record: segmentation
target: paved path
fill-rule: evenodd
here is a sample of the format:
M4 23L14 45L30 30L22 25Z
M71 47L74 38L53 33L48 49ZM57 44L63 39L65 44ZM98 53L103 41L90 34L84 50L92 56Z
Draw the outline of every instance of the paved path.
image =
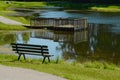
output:
M15 21L16 20L12 20L2 16L0 16L0 22L5 23L3 24L15 25L23 25L23 23Z
M49 74L36 71L28 69L19 68L13 67L11 67L0 65L0 80L66 80L68 79L60 78L60 77Z

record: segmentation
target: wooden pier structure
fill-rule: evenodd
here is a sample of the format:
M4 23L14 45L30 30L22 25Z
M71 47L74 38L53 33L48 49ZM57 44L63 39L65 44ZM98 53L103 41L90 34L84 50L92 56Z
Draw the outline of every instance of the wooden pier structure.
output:
M62 31L74 31L87 29L87 18L34 18L30 19L30 26L26 26L26 27L39 29L44 28L55 30Z

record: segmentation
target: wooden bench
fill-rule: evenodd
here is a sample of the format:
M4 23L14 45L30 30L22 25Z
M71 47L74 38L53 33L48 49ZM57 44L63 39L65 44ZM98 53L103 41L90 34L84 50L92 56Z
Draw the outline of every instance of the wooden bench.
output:
M49 53L48 46L44 45L37 45L29 44L15 43L11 43L12 47L12 50L16 52L18 55L18 60L20 60L22 54L24 58L25 61L26 59L25 54L34 55L43 56L43 60L42 63L44 63L46 58L48 58L48 62L50 62L50 57L54 55L50 55Z

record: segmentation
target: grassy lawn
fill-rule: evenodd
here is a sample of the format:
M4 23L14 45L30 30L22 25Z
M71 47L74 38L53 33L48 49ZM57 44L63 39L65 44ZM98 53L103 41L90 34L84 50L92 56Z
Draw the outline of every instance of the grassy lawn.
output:
M92 10L103 12L120 12L120 6L118 6L112 5L114 6L109 6L105 7L101 6L102 7L91 7Z
M0 16L4 16L5 17L16 21L21 22L25 24L28 24L28 21L22 17L17 17L9 16L6 14L10 14L15 12L13 11L1 11L0 14ZM0 22L0 30L24 30L28 29L23 26L17 25L12 25L4 24Z
M21 22L25 24L29 24L29 22L23 17L19 17L9 16L9 14L12 14L16 12L14 11L13 11L6 9L12 6L12 4L7 4L3 1L0 1L0 16L4 16L5 17L16 21ZM27 29L23 26L13 25L11 25L0 23L0 30L24 30Z
M14 25L9 25L1 23L0 24L0 30L26 30L28 28L22 27L24 26Z
M23 60L19 61L15 60L17 59L17 56L13 55L10 55L0 54L0 64L9 66L13 66L18 67L27 68L35 70L42 72L44 72L52 74L66 78L70 80L119 80L120 78L120 68L112 64L105 63L95 62L91 62L81 63L81 64L76 62L70 63L62 61L61 60L57 63L55 63L55 60L50 63L48 63L42 64L42 60L41 59L37 60L33 59L28 59L25 61Z
M42 7L47 6L47 3L45 2L12 2L11 6L12 5L11 7L26 7L24 8L29 7L27 8L32 7Z
M47 2L21 2L11 1L10 4L6 4L5 1L0 1L0 6L1 4L0 9L1 10L6 10L8 8L12 8L16 7L14 8L19 7L23 7L27 8L34 7L42 7L47 6Z
M13 11L1 11L0 15L13 20L24 23L25 24L29 24L29 20L28 22L24 17L20 17L10 16L8 15L11 14L16 13Z

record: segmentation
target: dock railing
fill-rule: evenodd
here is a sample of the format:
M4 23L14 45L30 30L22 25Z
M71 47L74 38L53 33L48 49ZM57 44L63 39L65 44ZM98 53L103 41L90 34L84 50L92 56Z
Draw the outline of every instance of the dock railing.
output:
M40 27L47 28L45 27L49 28L47 27L58 28L74 28L74 30L82 29L86 29L87 27L87 18L34 18L30 19L30 26L36 27Z

